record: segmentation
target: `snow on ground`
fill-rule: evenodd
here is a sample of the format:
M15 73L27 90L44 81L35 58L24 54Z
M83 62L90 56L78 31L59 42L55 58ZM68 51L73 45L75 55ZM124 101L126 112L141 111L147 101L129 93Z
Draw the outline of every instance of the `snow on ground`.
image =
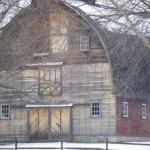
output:
M150 142L147 142L143 143L134 143L118 144L109 144L108 146L109 150L150 150ZM27 150L32 150L33 147L34 149L35 150L36 150L35 148L41 148L40 150L42 150L42 148L50 148L54 148L54 150L59 149L61 147L61 143L59 142L54 142L50 143L18 143L18 150L19 150L19 146L21 148L32 148ZM90 149L95 148L106 149L106 144L104 143L68 143L64 142L63 144L64 150L66 149L64 148L69 148L71 150L72 147L75 150L76 147L78 149L76 150L80 150L80 148L92 148ZM11 145L0 145L0 149L3 148L6 150L9 150L9 148L13 148L16 146L13 144ZM40 149L37 149L38 150Z

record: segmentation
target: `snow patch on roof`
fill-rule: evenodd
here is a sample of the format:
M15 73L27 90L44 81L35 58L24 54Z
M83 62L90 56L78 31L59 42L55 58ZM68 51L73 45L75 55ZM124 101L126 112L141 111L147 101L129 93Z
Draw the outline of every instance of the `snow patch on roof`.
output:
M55 104L51 105L35 105L31 104L30 106L30 104L25 106L27 108L50 108L48 107L54 108L67 107L71 107L74 105L71 103L67 104L57 104L53 105Z
M31 67L44 66L56 66L63 65L63 62L47 62L43 63L38 63L30 64L26 64L25 67Z
M14 18L21 10L26 8L26 7L30 5L32 0L20 0L17 5L17 2L11 1L11 3L9 2L5 2L5 1L0 3L0 9L1 19L2 17L0 24L0 28L4 27L4 26L10 22L12 18ZM11 8L10 6L11 4Z
M99 10L98 7L97 7L93 5L91 5L85 2L77 0L76 1L74 0L61 0L68 4L72 6L76 7L80 9L88 15L98 15L99 14Z

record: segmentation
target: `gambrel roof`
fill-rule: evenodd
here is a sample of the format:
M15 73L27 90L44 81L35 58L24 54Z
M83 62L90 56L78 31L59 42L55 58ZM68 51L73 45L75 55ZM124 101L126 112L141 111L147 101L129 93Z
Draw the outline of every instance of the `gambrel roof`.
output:
M133 98L145 99L149 98L150 90L150 51L135 35L132 35L110 31L104 27L101 23L99 17L101 11L102 13L102 9L97 3L95 4L90 4L83 1L64 0L65 4L70 7L79 14L94 28L98 35L102 43L111 67L114 86L114 92L118 95L120 95L124 97Z
M60 0L62 5L66 6L72 10L84 19L93 29L97 34L98 37L102 44L104 49L107 56L108 61L110 64L113 82L113 92L115 92L115 94L130 98L133 98L146 99L150 97L150 50L147 48L145 46L135 35L123 34L111 31L105 28L104 27L99 18L99 12L102 12L103 10L99 5L98 3L88 3L82 0Z

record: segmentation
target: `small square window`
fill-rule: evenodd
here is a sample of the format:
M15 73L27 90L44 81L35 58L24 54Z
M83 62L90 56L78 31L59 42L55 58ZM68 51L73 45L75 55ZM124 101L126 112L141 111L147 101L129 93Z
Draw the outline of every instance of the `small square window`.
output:
M122 113L123 113L123 117L128 117L128 102L123 102Z
M88 36L84 36L80 37L80 50L83 51L89 51L90 47L90 37Z
M2 104L4 105L1 105L1 119L9 119L10 117L10 105L6 104Z
M142 103L141 106L141 115L142 119L146 119L147 115L146 109L147 111L146 106L146 104Z
M101 111L100 102L92 102L91 105L91 116L101 116Z

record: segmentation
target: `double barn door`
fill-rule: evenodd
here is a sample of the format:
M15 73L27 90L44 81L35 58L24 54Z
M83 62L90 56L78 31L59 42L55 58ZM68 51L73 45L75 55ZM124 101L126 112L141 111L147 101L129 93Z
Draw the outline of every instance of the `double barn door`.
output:
M70 108L34 108L29 110L29 136L30 140L34 141L37 140L47 140L56 141L63 137L64 136L70 136L71 132L70 131Z

